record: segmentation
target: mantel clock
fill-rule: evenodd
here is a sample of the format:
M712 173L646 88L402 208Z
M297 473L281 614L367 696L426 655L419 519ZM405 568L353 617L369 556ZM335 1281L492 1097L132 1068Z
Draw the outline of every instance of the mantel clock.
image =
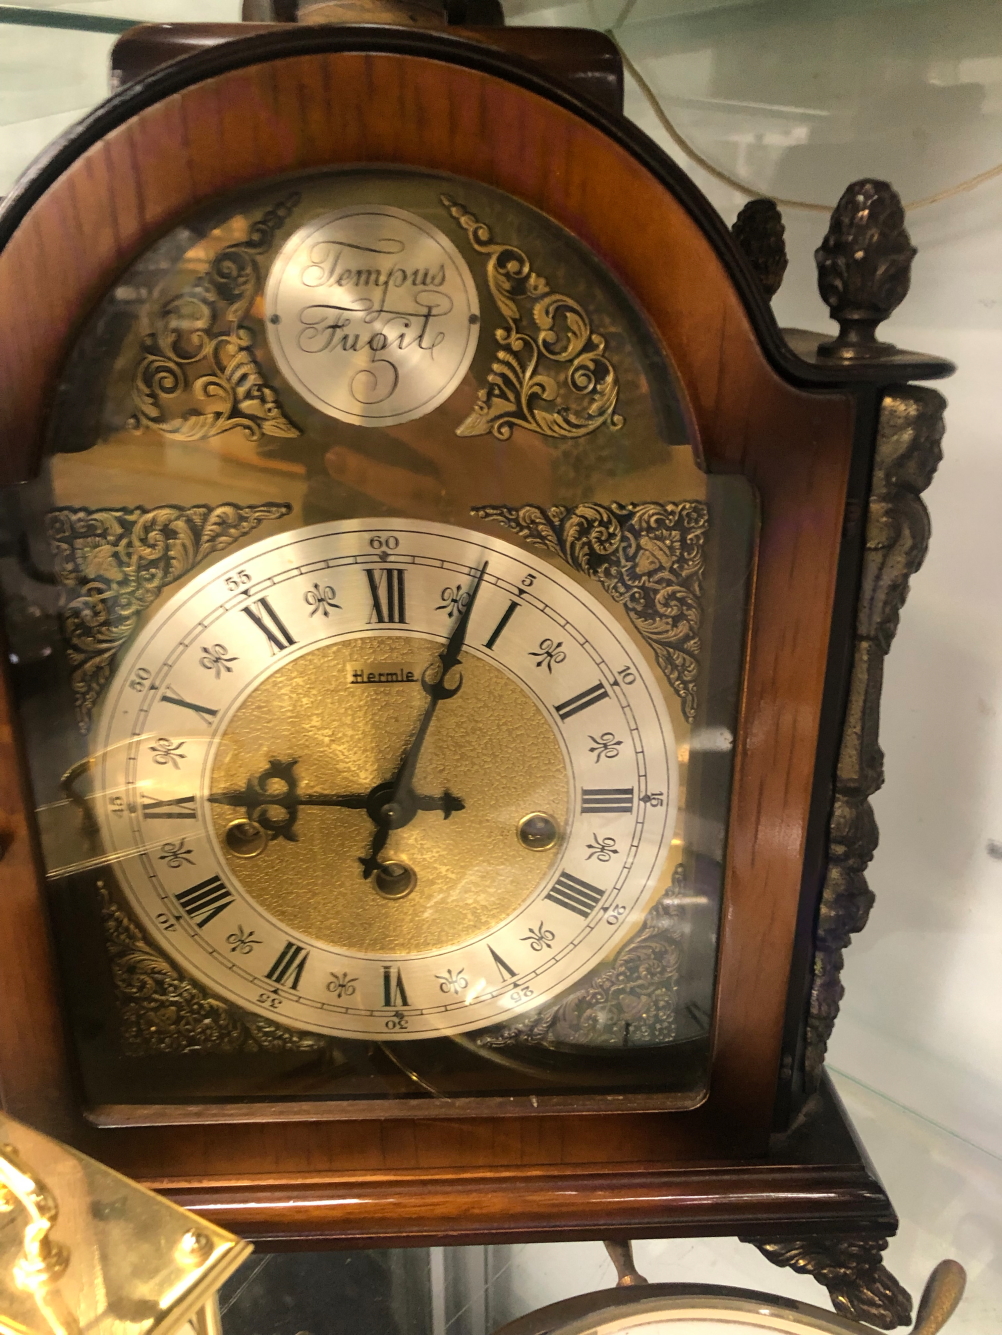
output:
M819 1274L852 1309L888 1326L905 1317L905 1296L879 1262L895 1217L820 1071L837 1003L839 953L866 916L880 665L927 530L918 494L936 465L942 399L906 382L948 374L949 364L875 342L874 326L904 295L912 253L897 198L879 181L850 187L819 254L825 296L843 327L838 339L778 331L767 304L779 239L768 207L744 215L732 237L680 171L623 119L483 40L417 29L278 26L169 64L124 88L55 146L6 200L0 225L4 597L9 655L0 1067L9 1111L259 1241L303 1245L741 1232L778 1262Z

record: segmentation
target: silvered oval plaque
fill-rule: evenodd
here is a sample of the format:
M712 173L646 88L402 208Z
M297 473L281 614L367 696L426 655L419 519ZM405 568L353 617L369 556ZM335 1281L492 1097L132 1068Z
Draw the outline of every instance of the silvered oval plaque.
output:
M271 267L265 291L266 327L274 359L291 385L316 408L343 421L373 427L401 424L431 412L452 394L471 365L479 333L479 303L469 266L449 239L428 221L412 213L385 205L357 205L316 217L291 236Z

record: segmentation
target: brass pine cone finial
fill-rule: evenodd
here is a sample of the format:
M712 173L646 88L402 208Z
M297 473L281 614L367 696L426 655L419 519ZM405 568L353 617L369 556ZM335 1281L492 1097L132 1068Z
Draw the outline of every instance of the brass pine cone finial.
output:
M909 291L911 266L916 253L905 226L905 214L899 195L887 182L864 178L848 186L832 213L829 229L820 247L815 251L819 291L839 326L838 337L817 347L819 355L847 359L879 358L895 352L894 345L880 342L876 337L876 326L895 310Z
M770 300L780 288L788 263L788 259L784 240L785 230L780 210L771 199L760 198L751 200L742 207L731 229L734 239L749 261Z

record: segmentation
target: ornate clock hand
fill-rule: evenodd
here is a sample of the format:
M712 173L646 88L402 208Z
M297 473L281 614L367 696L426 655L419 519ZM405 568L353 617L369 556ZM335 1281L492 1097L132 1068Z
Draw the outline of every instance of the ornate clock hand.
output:
M294 768L298 762L272 759L267 768L255 777L249 777L244 789L208 794L209 803L245 809L246 820L253 821L273 837L280 835L291 842L299 838L294 829L300 806L337 807L361 810L367 810L371 793L336 794L300 792ZM440 797L415 795L414 802L417 810L441 810L446 820L453 812L465 809L464 801L447 790ZM278 791L269 791L270 781L277 781ZM269 808L284 813L281 817L270 814Z
M476 578L468 600L447 643L438 656L442 669L434 680L429 679L429 667L422 673L421 684L429 699L423 718L394 778L387 783L376 785L370 792L367 807L370 818L376 826L368 855L359 859L364 877L368 880L380 866L378 855L385 845L389 830L400 828L410 823L419 809L425 809L413 789L413 778L425 739L440 701L454 697L462 687L462 677L451 687L445 683L449 673L461 664L461 655L476 598L489 563L485 561ZM443 794L443 810L445 819L457 808L444 805L447 794Z

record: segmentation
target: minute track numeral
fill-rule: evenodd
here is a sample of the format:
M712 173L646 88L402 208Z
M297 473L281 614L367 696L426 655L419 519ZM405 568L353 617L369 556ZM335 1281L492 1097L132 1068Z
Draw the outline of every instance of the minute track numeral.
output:
M399 568L385 567L378 570L366 569L365 573L369 587L372 603L372 608L367 624L406 624L406 604L405 571Z
M544 898L580 916L588 918L601 901L605 892L567 872L560 875L552 888Z
M245 606L241 609L265 636L273 656L294 645L296 641L266 596L255 600L254 607Z
M599 682L553 708L562 722L565 722L574 715L587 709L605 699L609 698L608 692L603 683Z
M634 788L582 789L581 814L628 813L633 812L634 798Z
M265 976L269 981L297 991L310 953L301 945L288 941Z
M177 902L199 929L203 929L215 918L234 902L235 897L224 883L218 876L214 876L175 895Z
M143 804L141 814L144 819L197 819L196 800L194 794L179 798L159 800L151 798L145 794L141 795Z

